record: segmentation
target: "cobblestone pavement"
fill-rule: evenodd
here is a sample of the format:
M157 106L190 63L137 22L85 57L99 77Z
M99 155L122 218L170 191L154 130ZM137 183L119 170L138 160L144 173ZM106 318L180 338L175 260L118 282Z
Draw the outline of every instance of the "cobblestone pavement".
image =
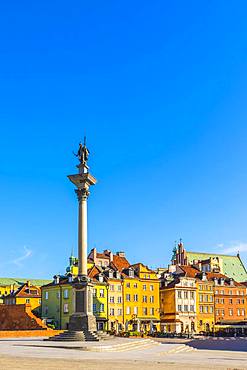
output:
M0 369L6 370L11 369L26 369L31 367L34 370L45 369L49 370L55 369L62 370L70 368L74 370L81 369L123 369L127 370L132 369L180 369L215 369L247 369L247 342L246 338L241 339L237 338L213 338L205 340L197 339L192 341L171 343L173 341L164 340L158 345L152 343L144 348L132 349L127 351L113 352L95 352L82 350L82 343L48 343L38 339L0 340ZM116 339L115 341L107 342L107 346L128 342ZM96 344L87 344L86 345L92 346ZM199 348L201 344L204 348Z

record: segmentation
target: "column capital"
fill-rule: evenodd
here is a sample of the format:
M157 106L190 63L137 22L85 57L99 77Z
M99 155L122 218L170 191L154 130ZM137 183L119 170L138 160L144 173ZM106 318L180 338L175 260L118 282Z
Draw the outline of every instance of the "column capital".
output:
M86 188L81 188L83 189L76 189L75 192L77 195L78 200L79 202L84 201L86 201L89 195L90 195L90 191Z

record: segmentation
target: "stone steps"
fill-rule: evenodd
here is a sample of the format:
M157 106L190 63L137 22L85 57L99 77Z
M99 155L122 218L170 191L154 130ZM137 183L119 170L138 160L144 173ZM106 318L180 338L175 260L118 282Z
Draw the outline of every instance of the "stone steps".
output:
M109 345L105 345L91 346L83 349L87 351L98 352L118 352L133 351L141 349L143 349L154 346L158 346L161 344L157 342L150 339L141 339L139 340L129 340L125 342L127 343L121 343Z
M85 331L66 331L60 334L53 337L48 338L47 340L50 341L65 341L72 342L79 341L77 342L84 341L99 341L99 338L96 333L83 330Z

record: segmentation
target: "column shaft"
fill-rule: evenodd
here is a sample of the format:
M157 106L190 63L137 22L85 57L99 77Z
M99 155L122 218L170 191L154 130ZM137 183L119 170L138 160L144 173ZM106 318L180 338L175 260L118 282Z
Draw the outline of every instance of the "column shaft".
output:
M81 275L87 275L87 199L83 198L79 201L79 207L78 228L78 274Z

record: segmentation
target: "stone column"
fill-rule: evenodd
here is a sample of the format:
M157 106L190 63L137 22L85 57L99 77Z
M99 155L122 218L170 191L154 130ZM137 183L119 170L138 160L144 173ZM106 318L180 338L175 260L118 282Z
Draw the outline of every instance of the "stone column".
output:
M81 189L78 189L74 191L76 192L78 199L78 204L79 202L78 209L78 275L81 276L87 276L87 199L89 195L89 190L85 188Z

